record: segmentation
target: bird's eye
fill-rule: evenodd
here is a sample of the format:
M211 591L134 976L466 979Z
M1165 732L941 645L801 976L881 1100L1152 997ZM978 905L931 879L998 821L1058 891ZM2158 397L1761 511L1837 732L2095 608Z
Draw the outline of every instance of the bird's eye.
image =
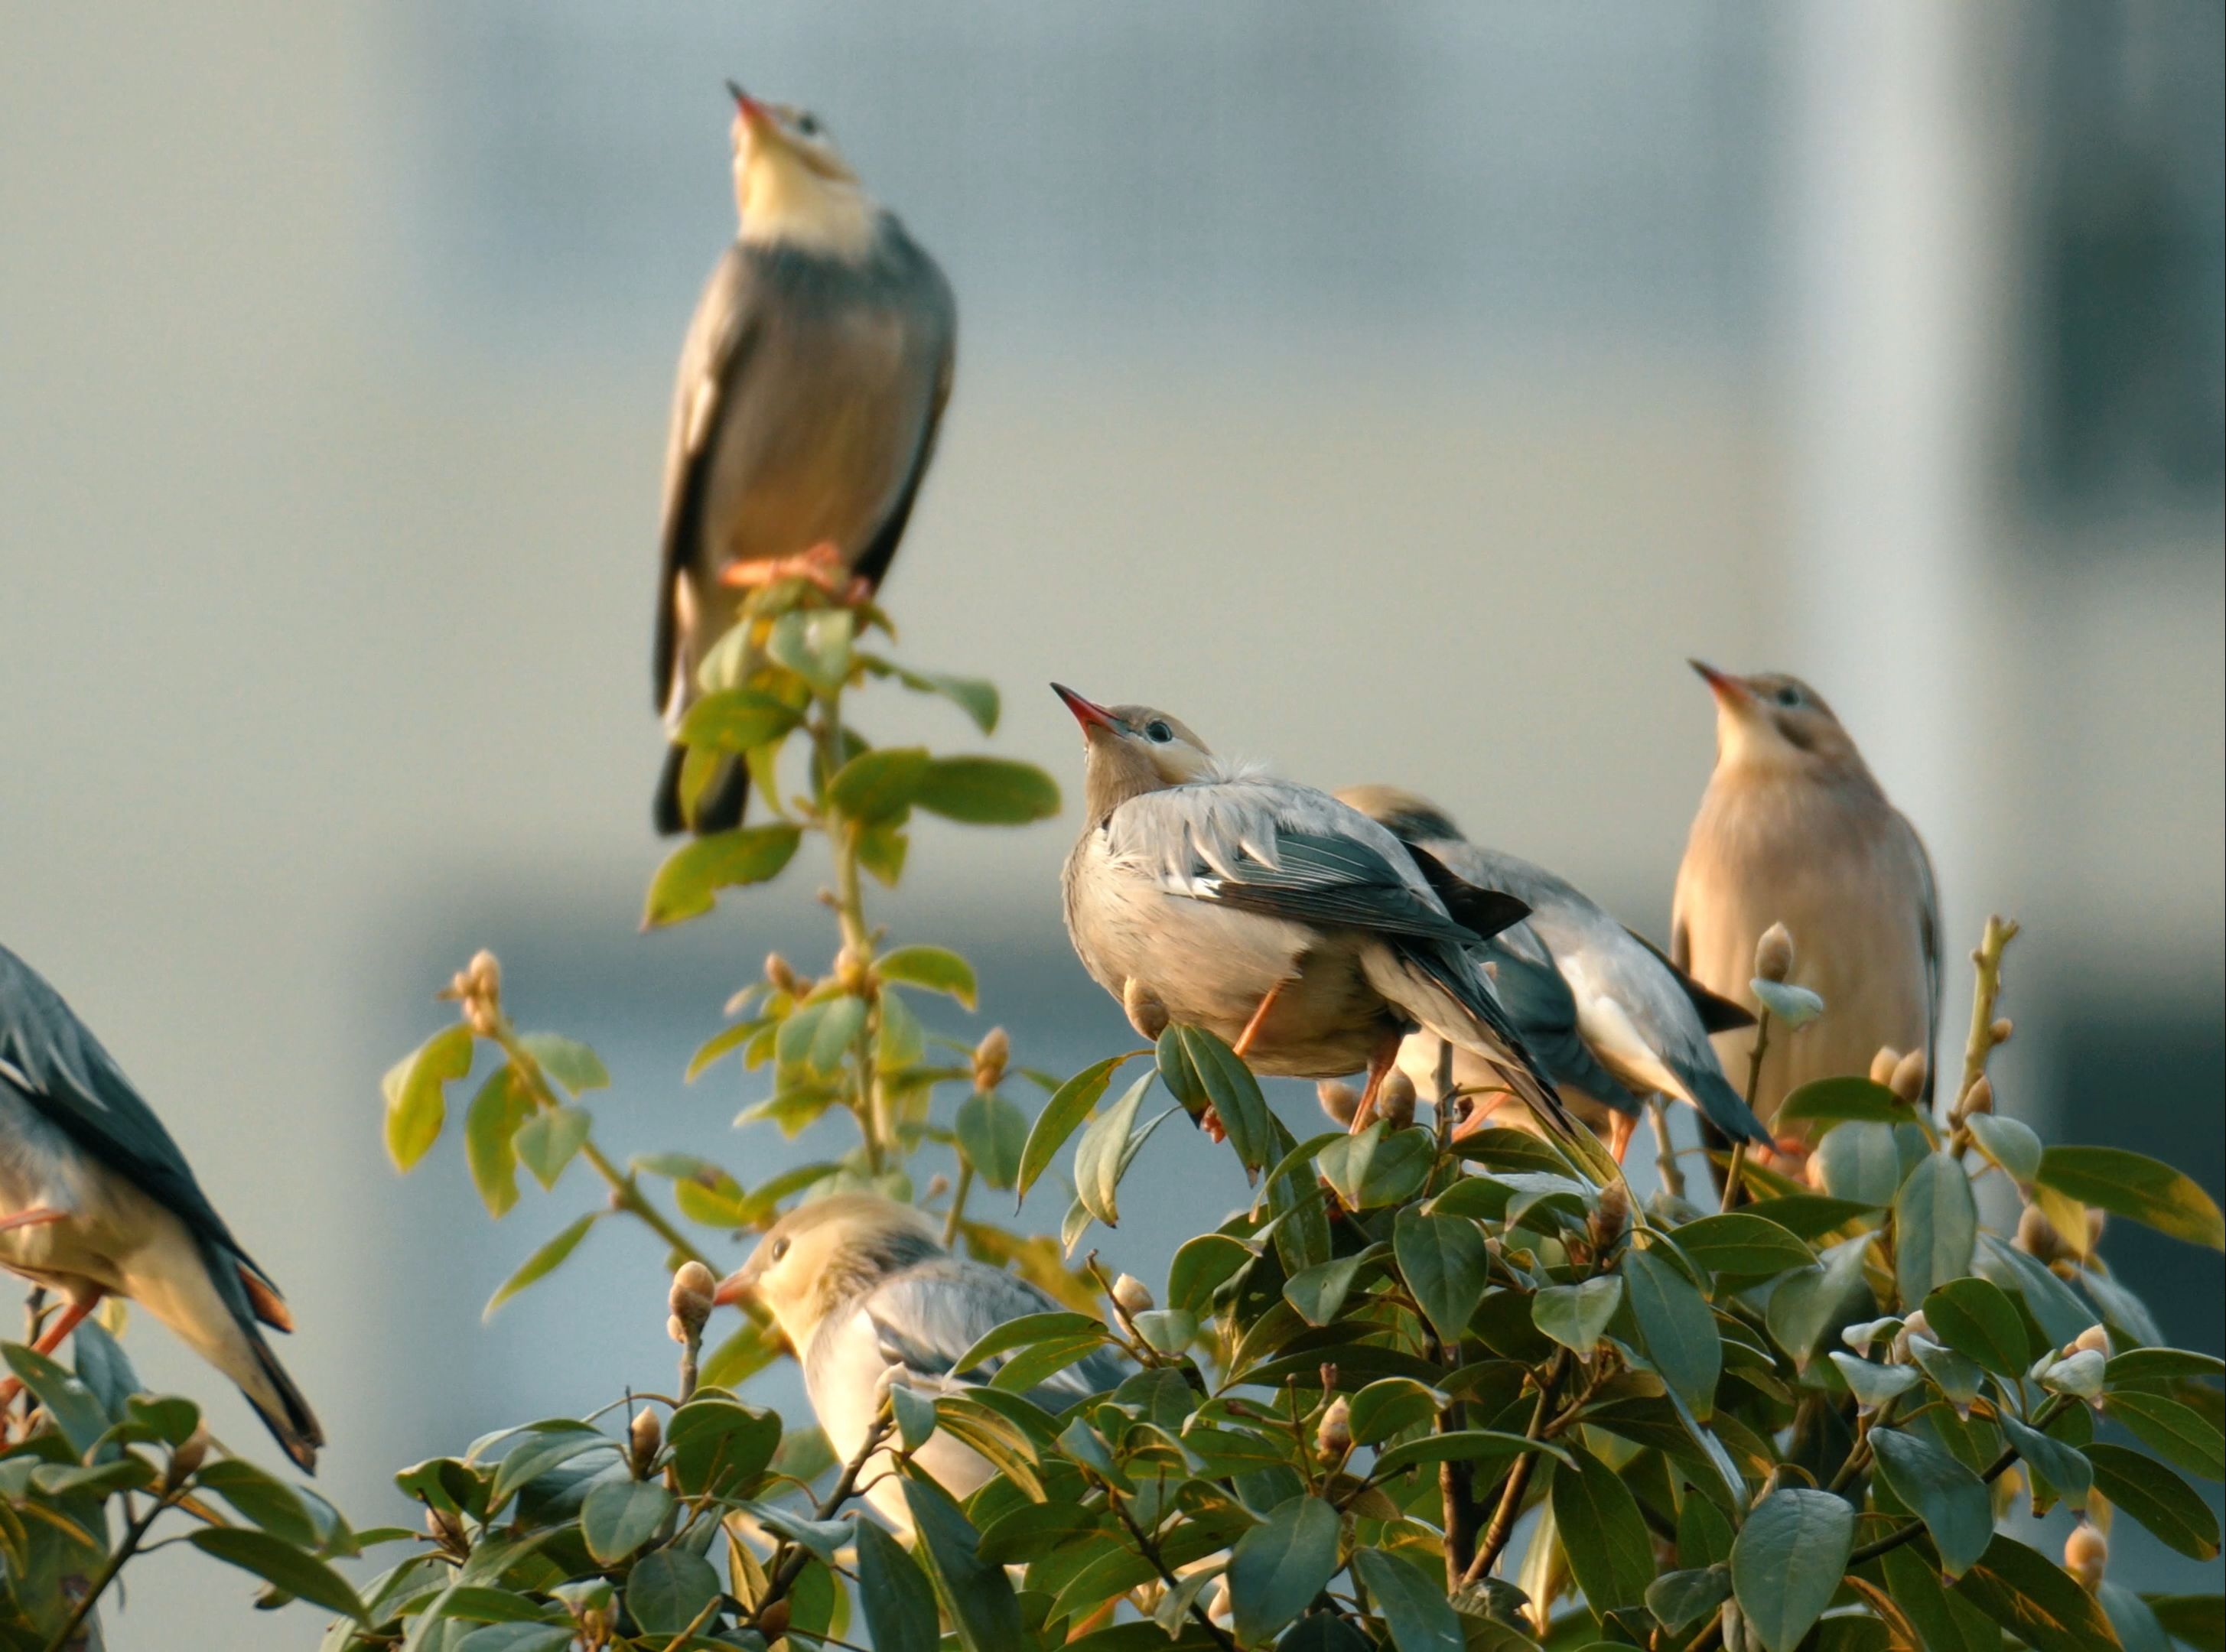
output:
M1779 689L1774 696L1777 703L1782 707L1789 708L1798 707L1802 702L1802 696L1798 689L1789 685Z
M796 122L798 130L804 137L816 137L820 132L819 124L812 114L806 112L800 115Z
M1144 732L1147 738L1154 743L1169 743L1173 738L1173 731L1168 723L1162 720L1154 720L1146 725Z
M785 1237L774 1242L771 1249L771 1259L776 1263L781 1261L789 1251L791 1241Z

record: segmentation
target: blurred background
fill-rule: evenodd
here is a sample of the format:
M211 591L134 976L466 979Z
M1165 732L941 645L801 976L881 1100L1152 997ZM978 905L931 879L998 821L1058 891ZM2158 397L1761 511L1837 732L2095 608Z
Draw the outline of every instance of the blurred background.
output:
M1078 785L1078 741L1043 681L1173 707L1212 740L1319 785L1396 779L1438 797L1474 835L1550 863L1656 936L1713 747L1711 703L1683 659L1795 670L1823 689L1935 852L1952 940L1949 1026L1966 1013L1968 944L1989 910L2018 915L2002 1102L2049 1132L2159 1152L2220 1187L2226 865L2222 566L2222 14L2215 3L1472 6L897 4L613 7L577 0L54 7L4 0L0 86L0 934L69 994L168 1118L221 1209L287 1288L302 1327L284 1351L334 1438L319 1486L365 1524L401 1514L391 1470L535 1414L581 1412L671 1376L658 1249L645 1235L599 1231L563 1279L479 1324L490 1289L596 1191L582 1172L491 1225L450 1140L406 1183L379 1150L378 1074L444 1018L430 994L480 944L501 952L518 1018L595 1041L617 1076L598 1134L618 1154L679 1147L723 1157L748 1181L822 1145L728 1134L759 1077L680 1083L684 1059L770 945L824 963L810 866L678 935L638 935L658 740L645 668L671 365L702 277L732 229L723 75L813 108L952 276L964 315L957 384L939 457L887 593L910 662L994 676L1008 696L995 746ZM961 945L983 965L986 1009L1034 1064L1070 1069L1129 1037L1065 947L1054 884L1072 816L1005 836L923 826L892 932ZM248 1583L162 1555L137 1568L111 1643L166 1651L305 1644L309 1613L251 1618ZM1174 1130L1155 1138L1107 1259L1155 1277L1179 1236L1243 1198L1231 1165ZM2117 1225L2104 1246L2182 1343L2221 1346L2220 1260ZM143 1319L127 1342L148 1381L208 1398L220 1434L275 1460L238 1399ZM870 709L869 732L966 743L954 713L926 704ZM2150 1586L2216 1587L2159 1551L2121 1556L2115 1575ZM1053 1229L1064 1199L1046 1187L1021 1220Z

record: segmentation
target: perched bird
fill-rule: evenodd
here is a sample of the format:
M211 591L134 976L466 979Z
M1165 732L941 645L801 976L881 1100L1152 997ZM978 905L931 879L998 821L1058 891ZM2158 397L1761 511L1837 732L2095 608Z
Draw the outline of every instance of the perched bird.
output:
M733 176L741 227L701 294L679 362L666 455L653 674L653 699L674 734L697 691L696 668L735 621L737 601L728 588L802 574L837 590L871 591L888 569L930 463L953 374L957 309L944 273L891 213L874 203L813 114L755 100L729 82L735 105ZM660 832L723 830L740 823L749 783L740 762L721 764L700 791L691 818L682 804L682 747L670 749L653 811Z
M988 1382L1002 1361L962 1373L953 1363L990 1331L1014 1319L1061 1307L1036 1286L996 1268L950 1254L924 1212L871 1193L833 1194L796 1208L766 1230L746 1264L720 1285L714 1301L728 1305L752 1298L767 1310L802 1363L808 1398L837 1459L847 1463L864 1446L889 1384L900 1382L932 1394ZM1113 1353L1100 1350L1046 1378L1024 1395L1054 1416L1079 1401L1116 1387L1127 1372ZM939 1429L913 1457L954 1496L964 1497L992 1476L989 1464L949 1433ZM882 1459L868 1462L860 1480L872 1505L900 1530L911 1526L900 1482Z
M1555 1131L1576 1126L1465 950L1527 915L1521 900L1468 886L1373 821L1326 793L1216 759L1181 721L1145 706L1104 707L1053 684L1085 734L1085 820L1063 874L1066 927L1085 969L1144 1026L1161 1018L1213 1031L1262 1074L1326 1079L1365 1069L1369 1077L1351 1128L1364 1128L1404 1036L1420 1027L1477 1058Z
M1768 1146L1771 1140L1727 1079L1708 1040L1710 1032L1752 1024L1752 1015L1701 986L1580 892L1550 872L1511 855L1472 845L1439 807L1412 792L1371 785L1335 794L1471 885L1513 896L1530 908L1529 916L1475 949L1523 1039L1559 1084L1561 1097L1577 1117L1606 1136L1620 1160L1644 1096L1659 1093L1692 1105L1728 1137ZM1437 1039L1416 1035L1402 1045L1399 1066L1427 1095L1433 1091L1441 1052ZM1466 1052L1455 1051L1452 1077L1461 1089L1491 1084L1491 1077Z
M1676 883L1671 957L1711 989L1750 1006L1758 939L1775 922L1790 931L1797 958L1791 980L1822 996L1826 1013L1796 1035L1771 1038L1759 1075L1756 1109L1767 1121L1790 1091L1818 1077L1867 1072L1880 1046L1927 1052L1924 1101L1931 1101L1930 1059L1940 1020L1941 983L1937 889L1928 855L1912 825L1893 808L1835 715L1813 689L1787 675L1733 676L1693 661L1716 698L1718 754ZM1716 1045L1728 1071L1746 1072L1752 1032L1720 1033Z
M238 1386L289 1457L308 1471L325 1438L308 1406L263 1337L258 1324L290 1331L293 1321L274 1284L248 1256L208 1200L172 1138L105 1048L42 976L0 945L0 1266L65 1297L68 1304L37 1345L51 1354L108 1293L137 1302Z

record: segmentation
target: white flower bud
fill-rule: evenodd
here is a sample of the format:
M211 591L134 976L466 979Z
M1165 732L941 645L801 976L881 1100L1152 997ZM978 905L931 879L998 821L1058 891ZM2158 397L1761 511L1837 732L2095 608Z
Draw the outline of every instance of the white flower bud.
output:
M976 1090L985 1093L995 1089L1004 1076L1010 1059L1010 1040L1004 1028L994 1027L983 1037L974 1051L972 1059Z
M1411 1079L1395 1069L1385 1075L1378 1087L1376 1114L1383 1120L1390 1129L1403 1128L1412 1124L1415 1113L1416 1092Z
M1890 1046L1881 1046L1873 1058L1868 1076L1873 1083L1890 1087L1896 1070L1901 1059L1901 1052Z
M1112 1299L1128 1316L1131 1317L1151 1311L1154 1305L1154 1297L1148 1287L1131 1274L1123 1272L1116 1280L1111 1290Z
M669 1309L684 1333L674 1340L684 1342L698 1336L713 1307L718 1281L709 1268L700 1261L691 1260L684 1263L673 1276L669 1298Z
M659 1451L662 1441L661 1426L658 1417L652 1410L646 1407L635 1414L630 1425L629 1441L636 1478L646 1477Z
M1990 1041L1997 1046L2009 1042L2013 1032L2013 1022L2010 1018L2001 1017L1994 1020L1988 1028Z
M1319 1456L1326 1462L1339 1461L1351 1450L1352 1444L1349 1401L1340 1395L1329 1403L1318 1426L1316 1444Z
M1927 1076L1928 1065L1924 1052L1917 1049L1902 1056L1886 1083L1899 1100L1907 1104L1915 1105L1922 1096Z
M2101 1324L2088 1325L2064 1350L2067 1357L2075 1353L2090 1351L2100 1353L2107 1359L2110 1352L2110 1345L2107 1331Z
M1783 983L1790 978L1795 962L1795 950L1791 936L1784 923L1774 923L1759 937L1754 959L1754 974L1762 980Z
M1359 1092L1349 1084L1335 1080L1321 1080L1316 1085L1318 1100L1324 1112L1333 1122L1344 1127L1350 1127L1358 1111L1360 1098Z
M1982 1074L1965 1094L1957 1109L1958 1120L1975 1115L1992 1113L1994 1109L1994 1098L1990 1079Z
M2083 1522L2074 1528L2066 1540L2064 1554L2064 1567L2090 1592L2097 1590L2103 1579L2108 1556L2108 1544L2102 1533L2091 1525Z

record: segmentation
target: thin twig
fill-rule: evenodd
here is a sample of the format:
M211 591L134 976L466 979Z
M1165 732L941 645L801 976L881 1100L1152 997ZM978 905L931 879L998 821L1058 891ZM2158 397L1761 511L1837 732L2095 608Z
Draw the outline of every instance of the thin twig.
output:
M144 1515L130 1522L122 1540L92 1582L86 1592L45 1647L45 1652L63 1652L86 1623L99 1598L137 1549L154 1522L172 1505L175 1491L157 1496Z
M1759 1094L1760 1071L1769 1047L1770 1013L1765 1007L1758 1014L1753 1044L1751 1048L1746 1099L1748 1113L1752 1115ZM1741 1189L1747 1144L1744 1138L1734 1144L1727 1170L1719 1210L1728 1212L1741 1202Z
M1539 1453L1535 1451L1521 1453L1513 1466L1494 1515L1462 1579L1464 1585L1475 1583L1487 1576L1513 1534L1522 1502ZM1538 1397L1525 1437L1535 1441L1542 1440L1555 1393L1565 1376L1571 1356L1566 1349L1558 1351L1540 1386Z
M1962 1073L1949 1114L1953 1127L1948 1151L1960 1160L1968 1147L1971 1136L1962 1112L1962 1102L1985 1073L1987 1063L1997 1041L1994 1036L1994 1013L2001 986L2001 963L2009 942L2020 931L2018 923L1990 914L1979 947L1971 954L1975 970L1972 1019L1967 1041Z
M885 1404L861 1446L844 1467L836 1484L816 1507L815 1522L826 1522L855 1494L866 1462L882 1446L894 1426L893 1411ZM752 1608L751 1626L754 1629L771 1606L785 1598L812 1557L809 1550L784 1538L773 1558L766 1593Z
M1645 1105L1657 1147L1657 1171L1665 1190L1674 1197L1682 1199L1687 1191L1683 1174L1677 1161L1666 1103L1660 1093L1648 1096Z
M1140 1528L1116 1490L1108 1484L1108 1503L1135 1542L1139 1552L1151 1565L1169 1590L1180 1587L1180 1580L1161 1559L1158 1547ZM1225 1652L1240 1652L1231 1636L1213 1621L1209 1612L1193 1598L1189 1607L1190 1615Z

